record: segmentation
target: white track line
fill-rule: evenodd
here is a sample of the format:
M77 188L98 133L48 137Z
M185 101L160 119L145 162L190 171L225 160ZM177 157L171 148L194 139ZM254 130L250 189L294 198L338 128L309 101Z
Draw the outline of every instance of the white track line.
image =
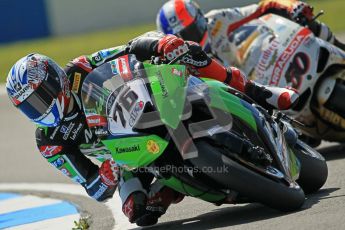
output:
M0 183L0 190L15 190L19 191L28 190L34 191L53 192L63 193L75 195L79 195L89 197L84 189L79 185L73 184L51 183ZM122 205L121 201L117 192L115 193L113 198L109 200L105 203L108 208L112 211L115 221L114 229L128 229L137 228L136 224L130 224L127 219L122 212Z
M74 227L76 227L74 223L74 221L78 221L80 217L79 213L74 215L70 215L57 218L49 219L42 221L32 223L23 225L15 226L16 227L6 228L9 230L45 230L47 229L52 230L71 229ZM65 223L64 224L62 228L61 223Z

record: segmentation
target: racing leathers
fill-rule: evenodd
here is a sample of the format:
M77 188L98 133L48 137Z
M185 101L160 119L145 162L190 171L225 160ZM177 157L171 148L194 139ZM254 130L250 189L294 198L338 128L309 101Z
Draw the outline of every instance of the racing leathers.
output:
M89 128L83 109L81 97L81 87L87 75L94 69L106 62L128 54L134 54L139 61L149 60L153 56L159 56L169 60L174 56L182 55L180 46L186 45L183 40L174 36L166 36L157 32L151 32L134 39L126 45L99 51L91 55L81 56L68 63L65 71L69 79L72 96L68 111L59 125L55 127L38 126L36 132L37 145L42 155L48 162L74 181L82 185L90 196L100 202L112 197L119 181L119 190L123 205L123 211L131 222L135 222L139 225L155 224L159 216L163 214L170 204L181 200L182 195L168 188L156 183L151 184L153 177L144 173L134 173L124 170L120 171L111 159L110 153L101 142L96 130ZM227 69L214 60L208 57L196 43L190 43L187 48L192 51L181 60L190 67L190 71L196 76L213 77L234 86L243 91L245 84L244 76L235 68ZM106 159L100 168L88 158Z
M254 4L243 7L222 9L212 10L205 14L205 16L208 20L209 41L205 49L207 52L211 52L217 58L222 61L224 65L235 65L245 72L246 75L249 75L249 69L247 72L241 65L237 57L235 56L237 43L233 45L229 41L229 37L235 37L237 36L231 33L238 33L238 36L244 35L244 31L239 30L239 28L249 22L266 14L272 13L282 16L298 23L304 26L308 26L316 36L337 46L340 48L345 50L345 46L335 37L327 25L316 20L313 20L314 15L311 7L305 3L297 0L263 0L258 4ZM253 57L253 59L258 59L259 57Z

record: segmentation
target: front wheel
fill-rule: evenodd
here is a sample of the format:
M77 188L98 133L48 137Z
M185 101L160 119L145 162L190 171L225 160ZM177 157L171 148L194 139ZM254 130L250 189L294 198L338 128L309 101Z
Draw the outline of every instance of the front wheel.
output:
M326 161L322 155L299 139L294 147L296 157L298 158L301 164L300 176L297 182L302 188L306 194L309 194L318 191L325 183L327 179L328 175L328 169Z
M283 211L293 211L298 209L303 205L305 198L303 190L295 182L289 185L285 183L271 179L251 170L222 154L221 151L211 145L206 141L199 140L194 142L198 150L198 157L189 159L194 166L201 169L205 168L209 170L203 172L213 180L231 190L237 191L241 195L270 207ZM220 171L224 166L226 170Z

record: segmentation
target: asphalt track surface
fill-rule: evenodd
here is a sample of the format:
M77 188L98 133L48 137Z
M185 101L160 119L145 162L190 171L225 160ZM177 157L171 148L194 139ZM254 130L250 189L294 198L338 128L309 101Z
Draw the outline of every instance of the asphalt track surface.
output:
M308 196L304 205L300 211L291 213L283 213L263 206L259 204L229 205L216 206L193 198L186 198L181 203L171 206L167 212L160 220L158 224L147 229L228 229L239 230L278 229L282 230L303 229L327 230L336 229L345 229L345 146L337 144L323 143L319 149L328 161L329 175L327 183L318 193ZM35 128L12 106L6 96L2 94L0 88L0 142L0 184L7 183L32 183L30 187L34 187L36 183L64 183L71 184L72 182L51 166L46 161L38 152L35 145L34 132ZM111 229L113 225L113 220L108 209L103 205L84 197L68 194L68 191L60 193L43 192L39 194L36 190L35 194L70 200L78 205L83 211L91 215L91 220L95 220L92 229ZM127 225L124 229L133 227L133 225ZM25 192L31 194L34 192Z
M215 206L193 198L187 198L179 204L172 205L166 214L161 219L158 225L149 229L234 229L242 230L256 229L282 229L286 230L293 229L344 229L345 223L345 147L338 145L328 146L327 142L323 143L320 150L328 160L329 176L327 183L319 192L308 197L301 211L290 213L282 213L258 204L232 205ZM22 115L11 106L6 96L0 95L0 125L1 129L0 136L1 143L0 178L0 183L26 182L70 183L69 179L62 175L45 161L40 155L36 149L34 138L34 126L24 119ZM101 205L88 199L75 197L58 193L59 197L74 201L87 210L91 210L97 205L98 210L102 210ZM92 218L106 222L112 221L106 210L92 213ZM103 229L109 229L109 225L105 224ZM54 193L45 195L54 197Z

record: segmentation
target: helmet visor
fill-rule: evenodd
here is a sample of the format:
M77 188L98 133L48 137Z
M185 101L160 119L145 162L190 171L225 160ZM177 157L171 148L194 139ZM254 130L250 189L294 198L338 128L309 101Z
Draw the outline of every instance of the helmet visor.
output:
M205 17L203 15L200 10L199 10L195 19L191 24L179 32L177 35L185 40L192 41L200 43L202 40L204 36L207 31L207 21Z
M35 91L24 101L17 107L28 117L32 120L36 121L40 120L46 116L50 111L55 101L58 97L59 92L61 92L61 85L59 80L51 75L47 77L47 79L43 81Z

